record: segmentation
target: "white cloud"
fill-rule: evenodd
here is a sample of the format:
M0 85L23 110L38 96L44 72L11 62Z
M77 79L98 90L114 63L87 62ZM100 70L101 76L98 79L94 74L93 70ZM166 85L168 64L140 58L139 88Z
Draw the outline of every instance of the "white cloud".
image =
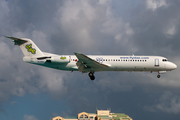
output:
M172 94L174 93L168 92L164 92L161 96L157 104L156 104L152 106L145 106L144 109L149 111L156 112L160 110L161 111L169 113L179 114L180 112L180 96L176 95Z
M53 41L54 40L49 40L47 39L47 35L41 31L35 30L33 30L32 33L32 41L34 41L34 43L38 46L41 51L51 53L49 52L53 51L51 45L51 44Z
M0 0L0 21L4 21L6 17L7 17L10 10L9 11L8 2L5 0ZM0 23L3 24L3 22Z
M84 17L86 18L90 21L92 21L96 18L95 9L92 8L95 8L91 5L90 1L85 1L81 0L79 1L67 0L64 4L64 6L58 10L58 11L62 13L61 21L66 25L65 23L67 23L74 20L78 20L82 18L80 17ZM62 9L62 12L61 11Z
M167 30L167 34L172 35L174 35L176 31L175 28L175 26L172 27Z
M131 37L134 32L129 23L122 21L124 20L120 17L116 17L115 13L113 13L112 3L111 0L103 1L81 1L83 0L76 1L70 0L66 0L63 6L61 6L58 10L56 14L55 20L57 24L63 28L63 30L70 41L74 46L73 47L80 48L88 50L91 50L93 47L96 48L96 45L99 49L99 43L106 40L101 40L101 35L108 36L112 38L113 39L107 39L107 41L114 41L119 43L119 42L123 40L122 46L123 46L128 43L129 39L129 37ZM98 35L94 35L95 32ZM70 49L72 46L69 45Z
M59 98L57 97L61 98L61 96L67 93L67 88L68 87L64 86L64 82L63 78L66 77L66 74L62 73L62 71L55 70L46 68L45 69L41 69L39 72L40 75L38 76L40 76L39 85L40 90L44 91L48 93L52 96L56 98Z
M153 10L154 11L159 8L164 6L165 8L167 5L167 4L165 0L146 0L147 8Z
M59 8L56 15L55 20L57 24L58 25L62 27L64 32L65 32L72 43L76 44L81 48L88 48L92 47L94 41L91 36L90 34L90 30L91 32L93 26L93 22L95 22L98 16L97 13L97 6L96 8L91 5L91 1L87 1L79 0L81 1L66 0L63 6Z
M63 74L58 74L59 71L53 72L52 73L53 69L49 70L50 69L46 70L44 69L48 69L40 66L39 67L31 65L27 63L24 63L22 59L23 55L19 47L18 46L14 46L14 44L10 39L3 37L1 37L0 48L0 57L1 61L0 64L2 69L0 69L1 74L0 79L0 101L4 101L8 99L12 96L22 96L28 93L34 94L39 92L41 91L46 92L50 94L56 94L59 96L65 93L66 91L66 87L64 87L63 80ZM14 32L12 36L19 37L17 36L22 37L33 36L31 37L35 43L36 44L40 45L43 50L51 50L51 46L48 43L46 35L42 32L41 31L33 30L32 33L26 31L29 31L27 30L23 32ZM35 77L40 76L38 77L43 79L41 80ZM48 46L49 47L44 47L44 46Z
M169 20L165 26L164 24L163 31L164 35L165 34L167 38L170 38L174 36L178 31L177 32L177 27L179 24L179 17L177 16L178 17Z
M24 115L23 120L39 120L33 115Z
M12 94L18 96L23 96L25 94L25 90L23 88L19 88L17 87L13 89L12 90Z
M152 86L158 88L177 88L177 90L180 86L180 82L179 80L180 78L176 75L179 73L175 72L179 70L175 70L173 71L168 71L167 73L163 74L161 74L161 78L158 79L157 76L158 73L157 72L151 73L150 72L146 73L141 73L141 78L143 79L136 80L136 83L140 85L142 84L142 86L146 89L147 86Z
M133 86L130 82L129 84L129 80L119 79L123 76L122 75L123 74L119 74L117 72L115 77L111 76L107 76L109 75L103 77L102 79L98 80L97 85L98 86L104 91L106 91L108 94L111 90L111 92L124 91L128 91L132 90ZM122 77L127 77L129 76L124 76Z
M105 4L107 5L111 4L112 0L99 0L100 5L101 4Z
M124 14L132 12L138 18L138 22L131 16L129 21L127 21L115 11L122 10L121 8L116 9L111 0L91 0L87 1L81 0L76 1L72 0L65 0L64 3L58 3L52 7L44 1L45 7L50 6L47 8L55 8L53 12L52 11L44 12L41 6L33 6L41 9L30 10L31 6L26 5L28 2L21 2L21 7L17 1L15 6L12 1L6 2L5 0L1 0L0 3L0 13L1 27L0 29L2 34L6 30L5 35L9 34L16 37L22 37L31 38L44 52L56 51L60 49L67 49L71 52L80 48L83 52L90 51L91 54L97 54L101 53L105 54L110 51L114 54L122 53L123 54L129 50L133 52L139 51L139 47L136 48L136 44L142 47L138 54L145 53L141 51L147 50L145 51L151 53L153 47L149 49L145 48L147 47L154 43L162 43L154 33L158 33L153 28L153 24L160 21L154 21L146 18L151 18L151 14L147 14L146 10L141 6L137 7L140 11L136 10L134 11L128 10L124 12ZM126 73L122 72L113 74L109 73L106 75L102 74L98 77L98 73L95 81L93 82L89 80L87 74L82 76L77 72L71 74L56 70L46 68L25 63L22 60L23 55L18 46L13 46L13 43L5 41L5 38L0 38L0 67L1 65L0 74L1 72L0 81L0 102L7 100L12 96L22 96L28 93L33 94L40 92L44 92L55 98L62 98L63 94L68 98L72 98L72 104L77 101L81 102L77 105L77 110L82 101L85 105L88 101L92 101L93 97L89 97L88 94L97 94L97 96L102 98L102 95L108 101L113 101L107 97L108 92L112 94L129 91L130 94L134 87L135 86L144 89L151 87L150 91L154 91L151 89L157 87L159 91L163 88L170 89L179 89L180 85L179 79L179 69L168 73L164 75L159 79L155 78L157 74L143 73ZM163 97L150 110L158 110L171 113L175 113L179 112L179 104L180 96L172 94L171 99L167 99L168 97ZM167 24L164 20L161 25L158 22L157 28L162 28L162 25L164 26L163 31L164 35L173 36L178 32L178 20L174 25L173 21ZM146 0L147 8L154 11L160 8L169 6L165 0ZM58 34L57 41L53 41L54 39L49 40L49 36L54 37L54 31ZM173 52L171 47L164 46L160 44L164 47L163 52L172 51L167 53ZM33 116L29 115L25 115L24 119L37 119ZM46 21L41 27L37 26L39 21L41 22ZM141 45L145 41L148 40L148 46ZM116 108L117 105L112 104L112 109ZM178 57L175 62L180 65ZM146 38L153 36L152 40ZM38 15L43 14L43 19ZM63 44L57 44L60 40ZM160 54L156 48L156 54ZM8 4L11 10L9 15L9 11ZM135 42L131 41L133 37L134 37ZM164 96L169 96L166 92ZM75 97L80 98L75 101ZM117 100L122 99L117 96ZM156 18L159 19L159 13ZM48 18L53 18L47 20L45 16ZM108 103L102 102L103 105ZM72 109L76 108L71 105ZM8 15L10 19L6 19ZM98 94L98 92L102 92L102 94ZM91 107L91 103L87 108ZM172 16L167 15L167 18ZM141 95L141 92L136 93ZM6 22L10 20L13 22ZM76 80L72 82L73 78ZM66 78L69 82L65 81ZM133 36L135 33L137 36ZM67 47L65 43L69 45Z

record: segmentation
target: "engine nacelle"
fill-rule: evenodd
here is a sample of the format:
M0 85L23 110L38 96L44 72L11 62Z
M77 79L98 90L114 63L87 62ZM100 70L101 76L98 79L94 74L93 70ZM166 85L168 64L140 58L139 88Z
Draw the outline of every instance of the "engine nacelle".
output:
M68 56L57 56L53 57L50 57L52 58L48 60L49 62L54 63L69 63L70 61L70 57Z

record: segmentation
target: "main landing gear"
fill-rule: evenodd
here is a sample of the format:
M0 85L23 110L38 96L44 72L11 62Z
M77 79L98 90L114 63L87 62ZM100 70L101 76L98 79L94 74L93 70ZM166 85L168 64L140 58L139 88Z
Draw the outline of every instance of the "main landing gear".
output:
M89 72L89 76L92 81L93 79L94 81L95 77L93 72Z

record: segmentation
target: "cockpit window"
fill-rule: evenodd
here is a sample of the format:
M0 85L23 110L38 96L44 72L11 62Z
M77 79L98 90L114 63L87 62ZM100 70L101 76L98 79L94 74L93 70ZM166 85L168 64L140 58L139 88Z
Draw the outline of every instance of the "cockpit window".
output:
M167 59L162 59L163 62L168 61Z

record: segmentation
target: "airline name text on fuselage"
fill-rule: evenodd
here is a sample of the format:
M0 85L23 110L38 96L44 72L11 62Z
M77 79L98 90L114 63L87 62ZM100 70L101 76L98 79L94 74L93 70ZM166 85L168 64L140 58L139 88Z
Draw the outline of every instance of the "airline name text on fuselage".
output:
M149 57L120 57L120 59L149 59Z

